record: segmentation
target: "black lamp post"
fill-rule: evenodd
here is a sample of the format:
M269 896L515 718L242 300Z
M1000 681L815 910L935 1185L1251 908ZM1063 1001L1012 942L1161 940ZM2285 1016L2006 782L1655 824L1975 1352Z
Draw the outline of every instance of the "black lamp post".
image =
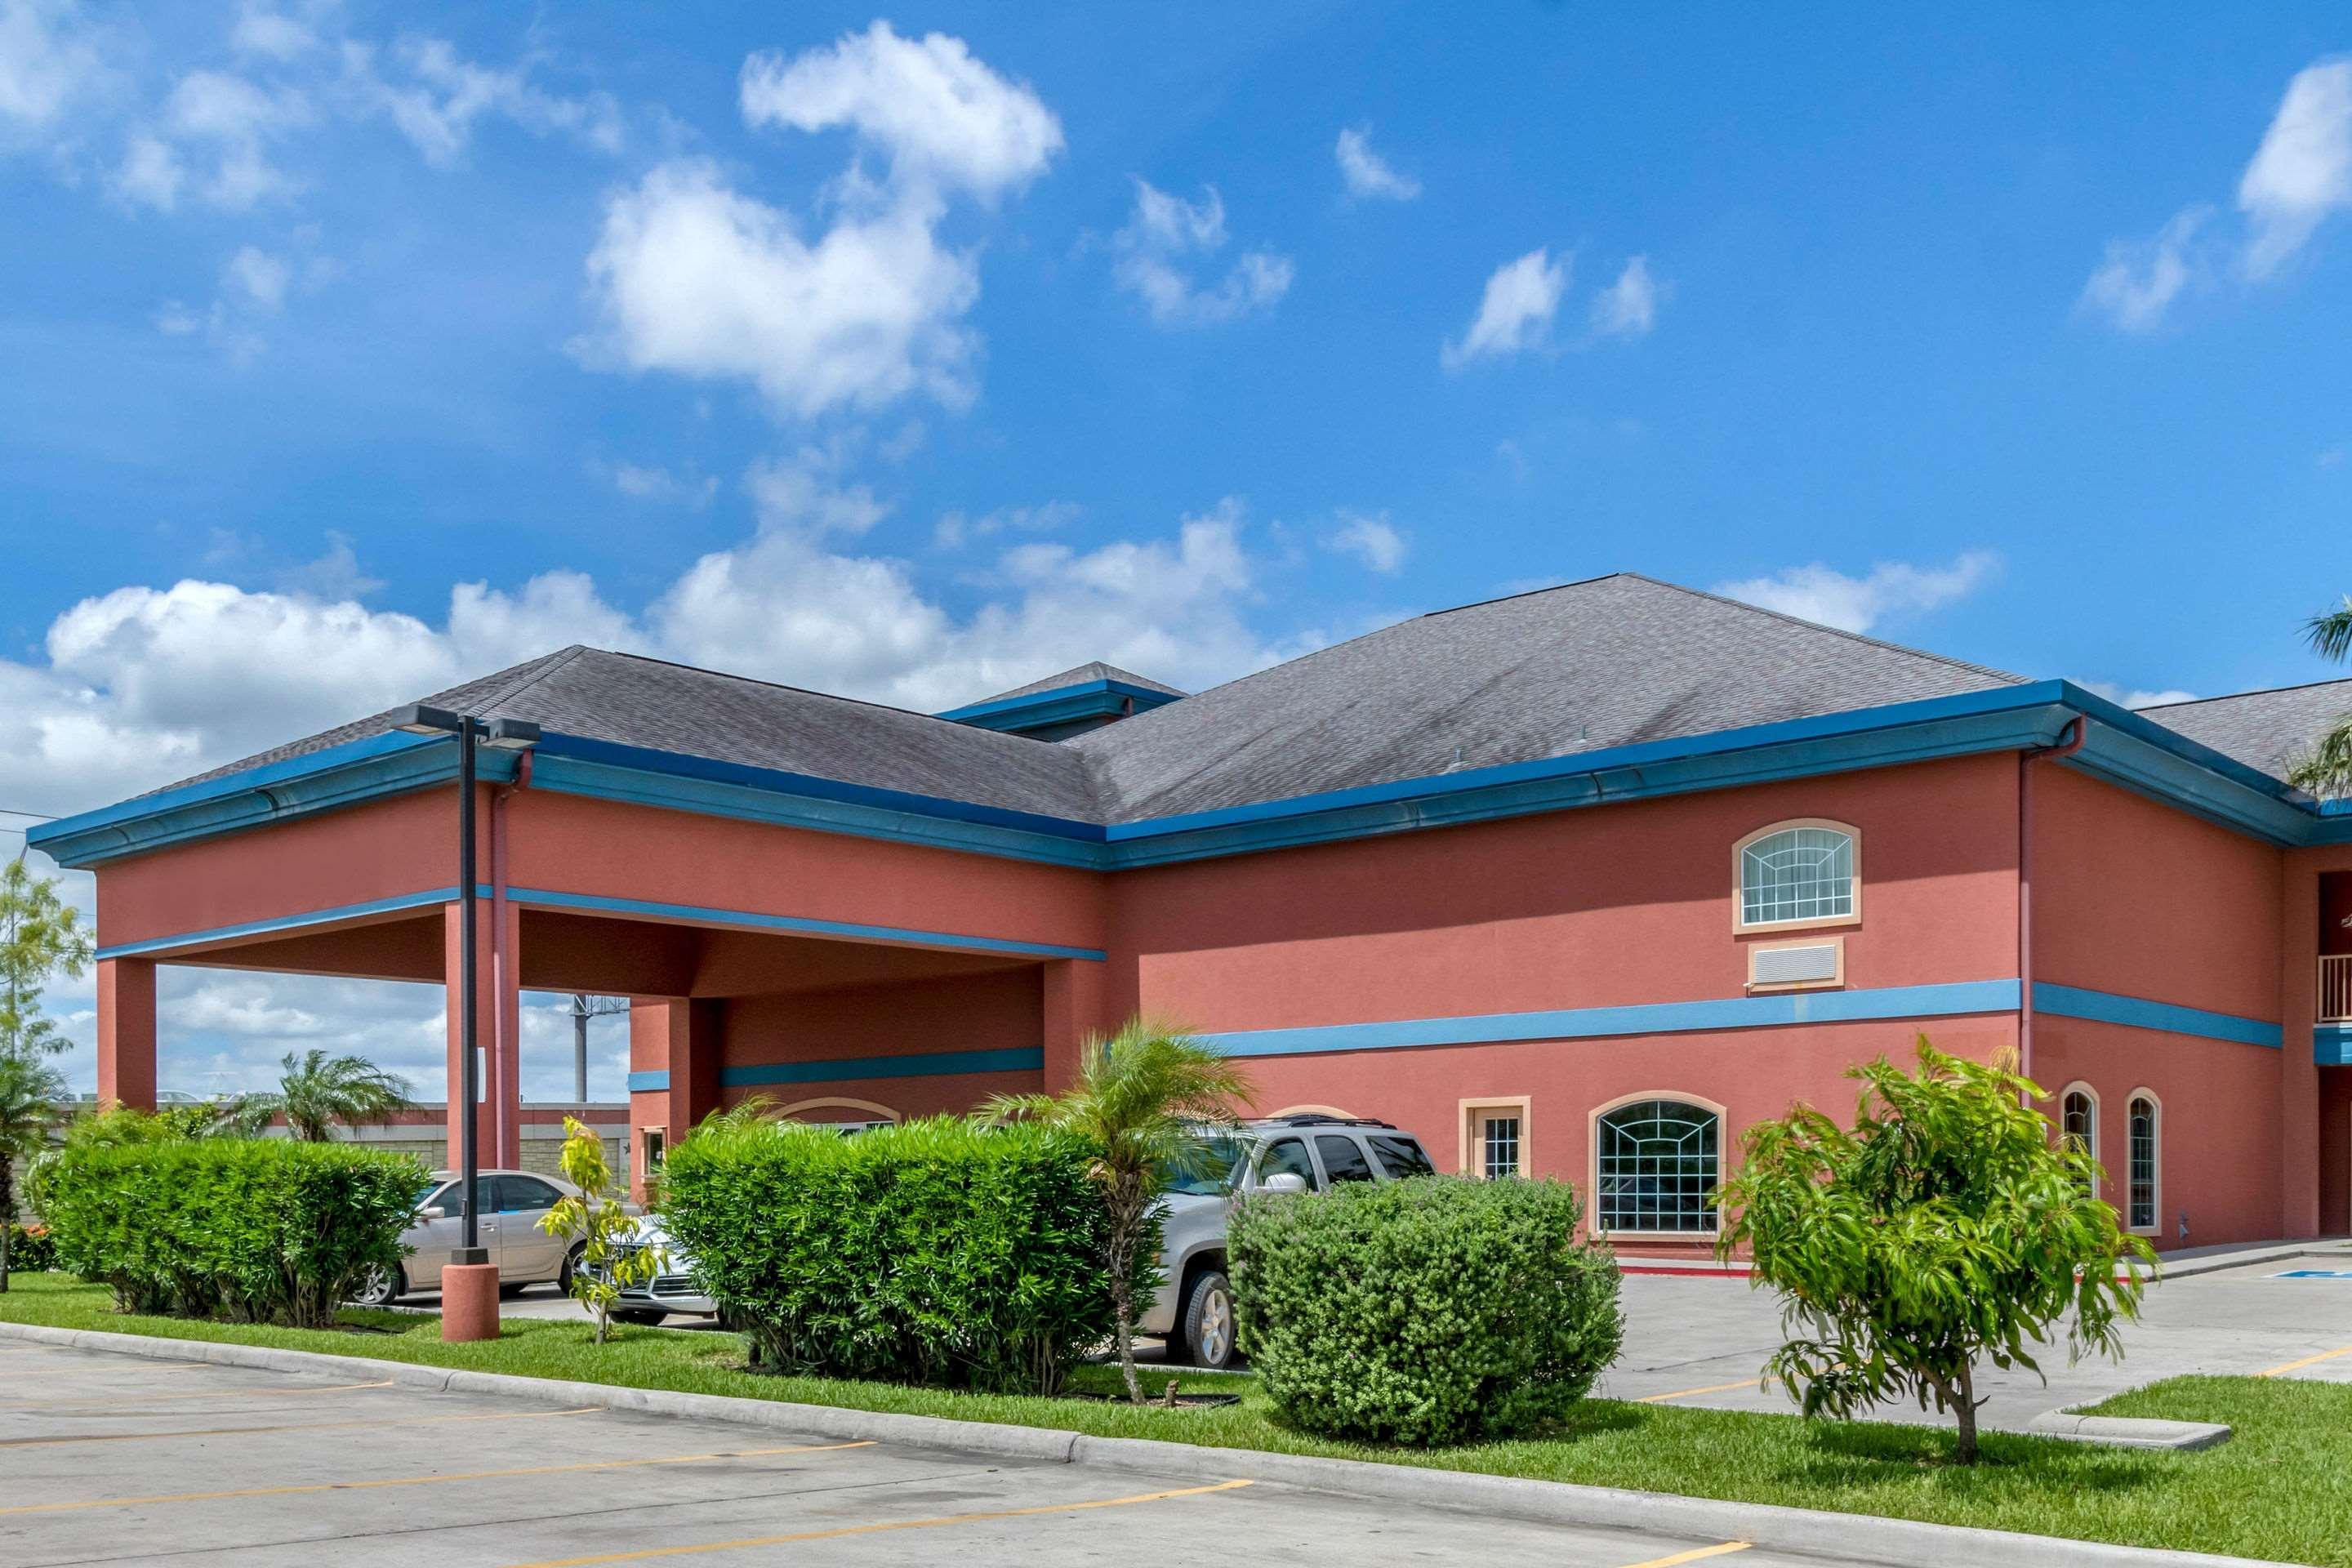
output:
M479 1171L478 1132L479 1082L478 1063L476 816L476 742L512 751L527 750L540 740L540 727L532 721L503 718L488 720L423 705L411 705L394 716L394 729L424 735L448 734L459 742L458 797L460 942L461 1084L451 1087L462 1093L460 1153L461 1239L450 1260L458 1265L486 1265L490 1259L478 1240L478 1189Z

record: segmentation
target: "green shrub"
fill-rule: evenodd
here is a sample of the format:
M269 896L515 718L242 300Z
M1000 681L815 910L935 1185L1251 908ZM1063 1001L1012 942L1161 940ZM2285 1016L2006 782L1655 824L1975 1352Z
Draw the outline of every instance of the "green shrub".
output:
M52 1234L45 1225L37 1224L10 1223L7 1256L9 1268L35 1274L56 1268L56 1251Z
M1261 1195L1240 1205L1228 1238L1242 1346L1253 1359L1268 1395L1289 1422L1309 1432L1358 1440L1437 1444L1529 1432L1561 1418L1618 1353L1622 1327L1615 1262L1605 1247L1575 1242L1580 1201L1566 1183L1430 1178L1340 1186L1322 1194Z
M367 1268L400 1261L400 1235L412 1220L428 1173L415 1156L375 1152L346 1144L310 1144L283 1140L209 1140L69 1145L37 1169L35 1203L56 1231L58 1268L111 1287L122 1310L314 1327L331 1323L337 1304Z
M1099 1187L1087 1177L1094 1149L1081 1137L1025 1123L989 1131L944 1118L844 1137L833 1131L735 1116L713 1119L667 1154L661 1215L677 1249L695 1258L702 1280L771 1364L787 1371L1008 1392L1056 1393L1076 1359L1110 1336L1114 1310L1102 1262L1108 1218Z

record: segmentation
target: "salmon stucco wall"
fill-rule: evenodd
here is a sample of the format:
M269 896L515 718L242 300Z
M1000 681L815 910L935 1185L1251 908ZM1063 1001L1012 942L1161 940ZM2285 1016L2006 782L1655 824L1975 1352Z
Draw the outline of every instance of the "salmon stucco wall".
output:
M2074 1084L2088 1085L2097 1100L2096 1155L2107 1177L2101 1195L2124 1213L2128 1169L2128 1103L2135 1092L2151 1091L2159 1105L2158 1219L2150 1239L2163 1247L2265 1239L2277 1234L2282 1170L2274 1155L2282 1122L2278 1085L2282 1052L2273 1048L2042 1014L2035 1020L2036 1076L2053 1098L2040 1109L2057 1121L2059 1098Z
M1211 1032L1734 997L1745 992L1748 944L1816 930L1734 933L1734 845L1756 829L1790 818L1833 818L1859 830L1864 898L1858 921L1817 929L1843 940L1846 985L1865 988L2014 977L2016 970L2015 762L2006 756L1969 758L1169 867L1118 876L1112 921L1116 1012L1143 1011Z
M2035 979L2273 1022L2279 1019L2283 853L2274 847L2059 765L2041 764L2033 788Z

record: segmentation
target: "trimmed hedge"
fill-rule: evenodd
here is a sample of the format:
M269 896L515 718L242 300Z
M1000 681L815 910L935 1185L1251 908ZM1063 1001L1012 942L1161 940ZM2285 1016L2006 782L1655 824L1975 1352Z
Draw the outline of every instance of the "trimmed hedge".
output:
M1573 1187L1553 1181L1477 1181L1442 1176L1378 1184L1348 1184L1323 1194L1256 1196L1240 1205L1228 1237L1241 1340L1276 1408L1298 1428L1346 1439L1429 1445L1528 1433L1560 1419L1617 1355L1622 1335L1618 1270L1608 1248L1574 1240L1582 1207Z
M124 1311L318 1327L332 1323L337 1306L367 1268L401 1260L401 1233L411 1223L429 1174L417 1158L341 1144L261 1138L68 1146L36 1169L34 1196L56 1237L57 1268L110 1287Z
M661 1216L673 1240L695 1259L701 1280L770 1365L783 1371L1004 1392L1057 1393L1075 1362L1112 1332L1112 1307L1102 1263L1108 1219L1099 1189L1088 1174L1094 1149L1077 1137L1027 1123L986 1130L952 1119L921 1121L851 1136L795 1124L738 1118L713 1120L669 1152L663 1174Z

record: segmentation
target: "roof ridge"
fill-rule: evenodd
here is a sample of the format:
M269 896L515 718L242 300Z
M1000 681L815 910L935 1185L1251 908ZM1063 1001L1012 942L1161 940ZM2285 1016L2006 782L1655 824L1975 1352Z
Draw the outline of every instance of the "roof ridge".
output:
M535 665L541 666L536 672L516 684L484 698L479 705L487 709L511 700L588 652L606 650L593 649L589 645L572 644L520 665L509 668L509 671Z
M2011 672L1818 622L1727 595L1687 586L1629 570L1612 574L1763 616L1811 630L1822 632L1869 646L1927 659L1997 679L2011 684L2024 684L2028 679Z
M2176 702L2149 705L2133 711L2147 713L2209 703L2242 700L2246 698L2306 689L2333 685L2352 685L2352 675L2218 694L2210 697L2193 698Z

